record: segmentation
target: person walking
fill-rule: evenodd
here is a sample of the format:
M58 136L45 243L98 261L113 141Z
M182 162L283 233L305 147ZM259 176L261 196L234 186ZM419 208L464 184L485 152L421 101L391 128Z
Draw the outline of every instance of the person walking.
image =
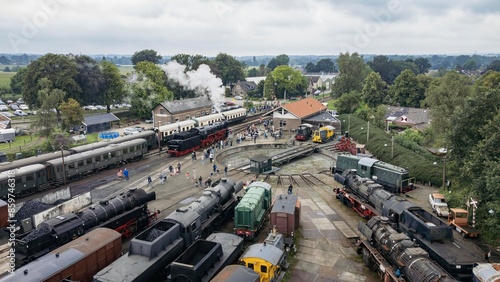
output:
M152 189L153 187L151 175L150 177L149 175L147 180L148 182L147 186L150 186Z
M201 175L198 179L198 183L201 188L202 186L202 177Z
M215 163L213 166L213 173L216 173L217 169L217 165Z
M224 168L224 176L227 177L228 168L227 164Z
M293 186L291 185L289 185L288 190L288 194L291 195L293 194Z
M172 176L174 172L173 170L173 167L170 163L168 170L169 168L170 176Z
M118 181L119 180L121 180L123 176L123 173L121 169L117 172Z
M189 172L186 172L185 176L186 174L186 179L189 180L190 179L190 175Z
M163 172L160 172L159 177L159 184L163 184L164 183Z
M179 175L181 172L181 164L182 163L178 162L177 166L178 170Z
M162 172L162 176L163 180L162 184L167 181L167 173L165 170Z
M205 159L204 153L203 155L202 153L201 160L201 164L204 165Z
M213 157L214 157L213 153L210 153L209 157L210 161L211 164L213 161Z
M127 169L125 168L123 172L123 174L125 178L125 180L127 180L128 182L129 178L129 173Z

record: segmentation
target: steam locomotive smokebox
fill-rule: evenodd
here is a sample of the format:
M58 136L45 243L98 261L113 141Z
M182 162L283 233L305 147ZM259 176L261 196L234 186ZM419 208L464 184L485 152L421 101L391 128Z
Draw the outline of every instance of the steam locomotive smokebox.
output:
M250 159L250 172L252 173L259 174L267 172L272 170L272 158L268 156L263 155L259 155Z

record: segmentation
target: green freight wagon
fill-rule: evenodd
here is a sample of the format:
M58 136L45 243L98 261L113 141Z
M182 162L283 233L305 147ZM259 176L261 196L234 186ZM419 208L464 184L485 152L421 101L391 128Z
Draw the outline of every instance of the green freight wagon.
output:
M234 230L236 234L245 238L253 240L258 232L262 227L265 221L267 215L271 209L272 199L272 188L270 184L263 182L253 182L248 187L245 194L235 209L234 224Z

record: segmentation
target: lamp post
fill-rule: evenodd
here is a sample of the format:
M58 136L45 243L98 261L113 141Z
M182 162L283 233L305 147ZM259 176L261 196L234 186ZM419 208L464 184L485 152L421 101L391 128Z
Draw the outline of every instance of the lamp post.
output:
M161 156L161 129L160 131L161 122L162 121L158 120L158 140L159 152L159 156Z
M66 173L64 157L64 152L63 150L64 148L62 143L59 144L61 150L62 166L63 177L64 185L68 184L67 183L66 177Z
M442 170L442 187L444 190L446 183L446 160L447 160L446 156L443 156L442 159L443 163ZM437 162L432 163L435 165L437 165ZM449 188L448 191L449 192L450 192Z

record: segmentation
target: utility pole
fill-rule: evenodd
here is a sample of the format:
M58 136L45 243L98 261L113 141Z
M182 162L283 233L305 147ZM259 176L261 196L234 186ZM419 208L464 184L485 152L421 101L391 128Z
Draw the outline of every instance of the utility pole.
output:
M395 158L394 157L394 136L392 136L391 139L391 159Z
M369 130L370 122L368 119L367 126L367 143L369 140Z
M161 122L162 121L158 120L158 133L157 131L158 136L158 140L159 152L159 156L161 156L161 132L160 128Z
M63 150L64 148L62 143L60 143L61 154L62 160L62 168L64 184L65 185L67 184L66 175L65 163L64 158L64 152Z
M445 156L443 156L443 182L442 186L443 184L443 189L445 188L446 184L446 163L447 157Z

